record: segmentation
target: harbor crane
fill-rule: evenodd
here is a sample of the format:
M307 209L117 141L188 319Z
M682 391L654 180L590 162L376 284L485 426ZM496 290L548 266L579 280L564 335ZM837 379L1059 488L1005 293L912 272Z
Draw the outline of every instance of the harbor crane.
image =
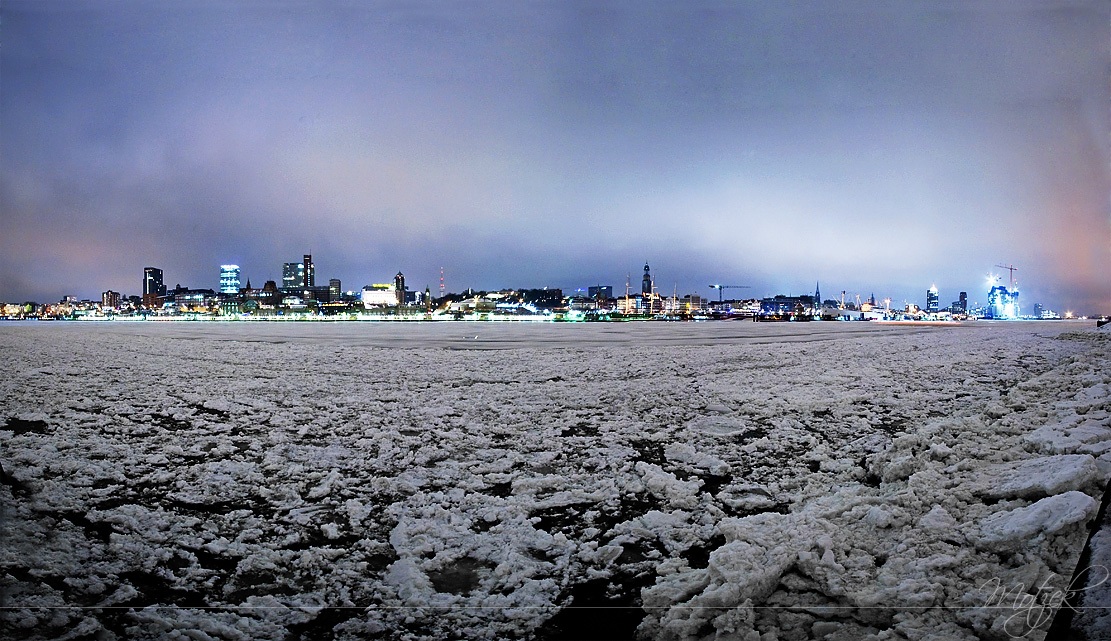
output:
M1013 271L1018 271L1018 269L1013 267L1013 265L1000 265L998 264L994 266L1009 271L1009 278L1011 289L1013 290L1015 286L1013 275Z
M719 284L712 284L707 286L715 290L716 288L719 292L719 303L723 302L723 295L724 289L734 289L749 288L750 286L725 285Z

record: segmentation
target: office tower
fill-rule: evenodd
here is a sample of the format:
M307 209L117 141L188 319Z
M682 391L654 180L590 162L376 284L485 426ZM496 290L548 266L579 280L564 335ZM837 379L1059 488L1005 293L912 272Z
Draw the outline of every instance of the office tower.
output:
M220 280L220 293L229 294L238 294L240 286L240 269L238 265L221 265Z
M331 302L336 302L341 300L342 296L341 280L333 278L329 280L329 297Z
M282 279L282 290L286 292L298 291L302 289L304 280L304 264L300 262L288 262L283 264Z
M109 308L114 309L119 308L121 300L121 296L119 292L109 290L102 293L102 308Z
M163 282L163 270L152 267L146 267L144 270L143 295L163 296L166 292L166 288Z
M303 257L303 277L302 286L308 288L315 287L315 269L312 260L311 254L305 254Z
M395 275L394 287L397 294L398 305L403 305L405 302L405 279L402 273L400 271Z
M968 310L967 303L967 293L963 291L959 293L959 304L962 314L966 314Z
M599 285L588 287L588 297L592 299L597 299L599 298L608 299L613 297L613 290L612 286L604 286Z
M939 294L936 286L932 286L927 292L926 305L925 311L928 313L935 313L939 311Z

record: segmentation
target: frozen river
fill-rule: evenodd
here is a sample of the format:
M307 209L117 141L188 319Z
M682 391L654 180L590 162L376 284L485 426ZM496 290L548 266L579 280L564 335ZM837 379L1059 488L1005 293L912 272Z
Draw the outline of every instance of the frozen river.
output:
M1037 586L1062 590L1072 578L1111 472L1111 334L1077 322L971 323L959 327L855 323L373 323L37 323L0 324L0 461L3 465L0 632L15 638L412 639L706 638L771 639L1039 639L1055 608ZM1076 625L1099 625L1102 610L1087 602Z

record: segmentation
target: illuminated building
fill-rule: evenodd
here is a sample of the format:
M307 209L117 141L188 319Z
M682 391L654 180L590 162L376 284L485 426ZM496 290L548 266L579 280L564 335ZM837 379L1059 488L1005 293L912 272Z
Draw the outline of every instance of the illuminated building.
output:
M102 307L105 308L116 309L120 307L121 296L119 292L109 290L102 293Z
M166 292L166 287L163 282L163 270L152 267L145 267L144 272L143 291L142 304L148 307L154 307L159 306L159 297L165 296Z
M1019 312L1018 301L1019 291L1010 291L1004 286L997 285L992 287L988 294L988 303L986 313L986 318L993 319L1014 319L1018 318Z
M221 265L220 280L220 293L227 294L238 294L240 286L240 269L238 265Z
M951 314L955 314L964 315L968 313L967 292L960 292L958 301L952 302L949 310Z
M394 284L375 284L363 286L361 295L361 299L365 307L394 306L398 304L398 295Z
M927 292L925 312L928 313L937 313L939 310L939 294L936 286L932 286Z
M288 262L283 264L282 279L282 286L281 290L286 293L291 293L300 291L303 286L304 280L304 264L300 262Z
M646 262L644 269L644 274L642 280L642 295L649 297L653 292L653 284L648 263Z
M341 280L333 278L329 280L329 298L331 302L341 301L342 297Z
M793 296L777 295L771 298L765 298L760 301L760 309L757 315L762 319L786 320L792 318L803 320L809 320L815 307L815 299L811 296L807 295Z
M400 271L395 275L394 284L394 288L396 295L396 304L401 305L405 304L406 300L406 289L404 276Z
M588 287L588 298L595 299L601 298L606 299L613 298L613 290L612 286L604 286L599 285Z
M303 279L301 285L306 288L310 288L315 286L315 269L312 260L311 254L305 254L302 261L303 267L302 273L303 275Z

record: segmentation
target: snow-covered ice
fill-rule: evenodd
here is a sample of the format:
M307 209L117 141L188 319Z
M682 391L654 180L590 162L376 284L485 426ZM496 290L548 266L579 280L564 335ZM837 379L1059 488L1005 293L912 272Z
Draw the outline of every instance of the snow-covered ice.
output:
M412 639L620 638L669 639L1038 639L1043 637L1079 563L1111 473L1111 333L1073 322L983 323L938 327L840 323L531 324L391 323L15 323L0 325L5 367L0 375L1 632L13 638ZM1108 589L1093 585L1073 621L1081 629L1107 629ZM1094 537L1090 564L1108 562L1107 531Z

